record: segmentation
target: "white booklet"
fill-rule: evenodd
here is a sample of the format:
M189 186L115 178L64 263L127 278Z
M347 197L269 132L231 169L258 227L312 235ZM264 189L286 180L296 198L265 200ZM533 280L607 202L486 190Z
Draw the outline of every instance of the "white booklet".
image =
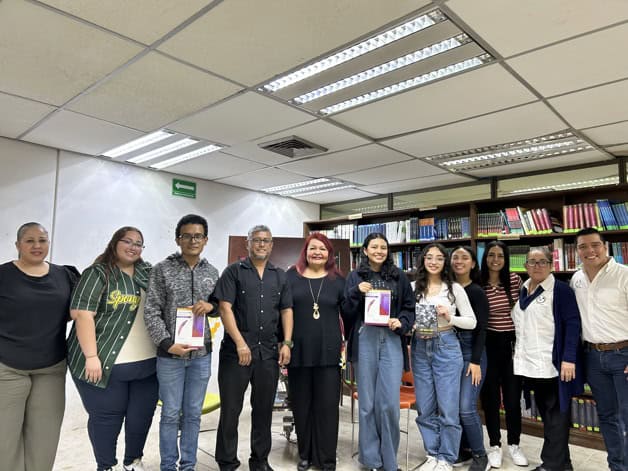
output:
M176 318L175 343L198 347L204 346L205 316L195 316L193 313L191 308L185 307L181 308L177 308Z
M376 325L383 326L387 325L390 318L391 298L391 290L380 290L374 289L369 291L365 295L365 324L370 325Z

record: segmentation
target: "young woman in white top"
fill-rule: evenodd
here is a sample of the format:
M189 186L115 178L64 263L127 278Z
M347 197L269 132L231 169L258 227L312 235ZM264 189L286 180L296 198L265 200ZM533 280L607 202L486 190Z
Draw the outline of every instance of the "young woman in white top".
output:
M461 285L452 281L450 265L445 247L436 242L425 247L418 261L418 268L415 288L417 323L426 309L435 311L437 321L431 334L425 329L415 330L412 346L412 365L418 413L417 423L422 436L428 460L420 467L421 471L450 471L458 456L461 431L459 415L460 385L463 362L461 349L454 327L473 329L476 325L476 319L465 290Z

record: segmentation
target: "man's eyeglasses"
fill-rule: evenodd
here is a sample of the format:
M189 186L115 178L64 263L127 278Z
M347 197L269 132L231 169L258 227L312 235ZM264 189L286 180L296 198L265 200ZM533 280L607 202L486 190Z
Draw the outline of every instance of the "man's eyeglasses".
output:
M528 260L524 263L529 267L538 267L536 266L543 268L547 267L550 263L548 260L540 260L536 261L532 260Z
M178 239L182 241L188 242L192 241L199 242L203 241L206 237L204 234L198 233L194 234L184 233L178 236Z
M272 239L268 238L263 238L265 239L259 238L253 238L249 240L256 245L268 245L272 243L273 241Z
M141 250L146 247L140 242L134 242L128 239L120 239L119 242L121 242L130 247L134 247Z

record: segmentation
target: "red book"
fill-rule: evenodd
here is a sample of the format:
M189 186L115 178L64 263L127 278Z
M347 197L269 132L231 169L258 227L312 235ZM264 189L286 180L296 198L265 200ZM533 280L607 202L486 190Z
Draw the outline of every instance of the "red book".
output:
M534 225L536 229L536 232L539 233L543 231L543 227L540 220L539 216L537 213L538 209L532 209L528 212L531 214Z

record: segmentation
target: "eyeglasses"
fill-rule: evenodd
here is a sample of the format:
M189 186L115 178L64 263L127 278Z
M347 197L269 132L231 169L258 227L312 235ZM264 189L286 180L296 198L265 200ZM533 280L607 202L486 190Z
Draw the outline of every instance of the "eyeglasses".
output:
M529 267L539 267L544 268L546 267L551 263L547 260L540 260L536 261L532 260L528 260L524 263Z
M141 250L145 247L142 242L134 242L128 239L120 239L119 242L121 242L130 247L134 247Z
M265 239L259 238L251 238L253 239L249 239L253 244L260 245L268 245L272 243L273 241L272 239L268 238L263 238Z
M184 233L178 236L179 240L187 242L193 241L198 242L202 241L207 237L203 234L199 233L194 234Z
M440 256L426 256L425 259L427 261L435 261L439 263L444 263L445 259L444 257Z

